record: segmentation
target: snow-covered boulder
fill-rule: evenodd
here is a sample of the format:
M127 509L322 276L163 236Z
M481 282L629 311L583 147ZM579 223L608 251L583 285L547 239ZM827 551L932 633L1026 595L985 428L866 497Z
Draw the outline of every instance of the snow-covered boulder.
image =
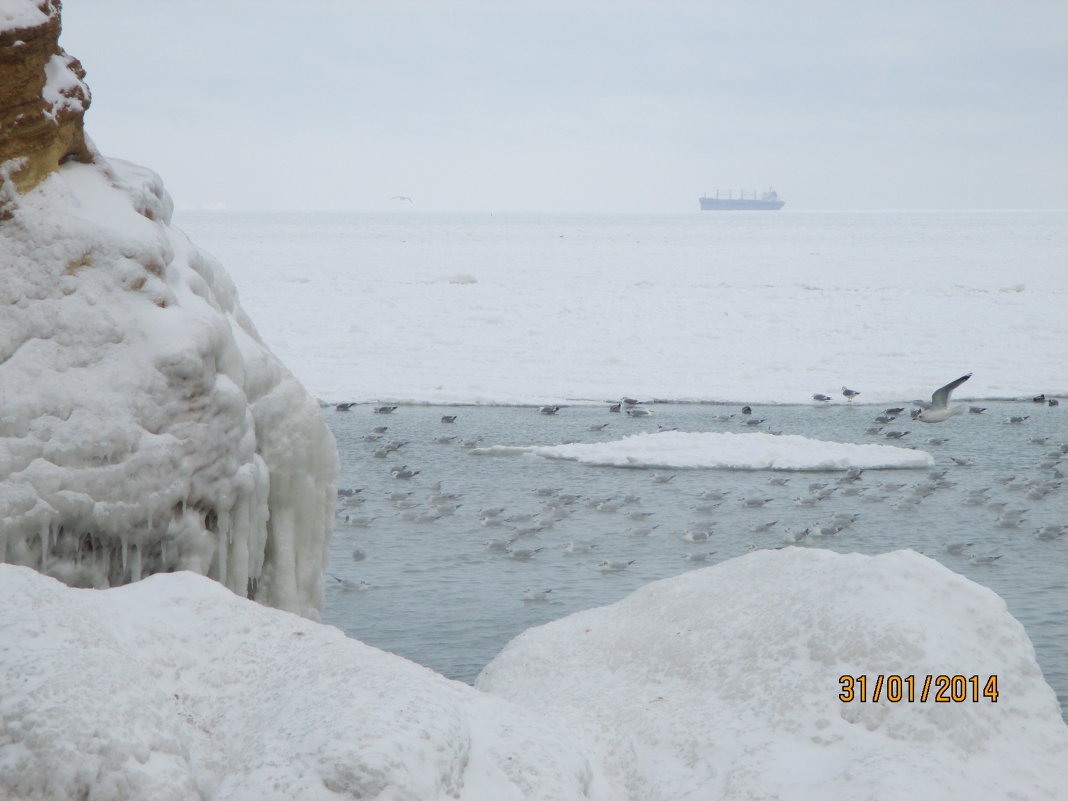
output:
M91 799L151 801L291 801L295 799L380 799L486 801L612 799L579 743L548 719L344 636L339 630L238 598L215 583L190 572L153 576L134 584L102 591L72 589L24 567L0 566L0 798L24 801Z
M313 617L322 605L322 573L331 529L337 464L336 448L316 403L265 346L237 302L235 288L219 264L169 224L172 205L157 176L148 170L97 155L92 164L68 162L30 192L8 195L9 218L0 231L0 561L31 566L75 586L110 587L161 571L190 570L216 578L236 593Z
M75 586L106 587L173 570L190 570L213 577L239 594L315 618L322 605L322 575L332 523L337 462L336 447L315 402L265 346L238 303L235 288L221 266L170 225L173 205L158 176L148 170L101 156L84 135L81 122L90 97L81 65L59 47L59 0L0 0L0 319L0 561L30 566Z
M826 799L1068 799L1068 734L1053 691L1043 679L1028 637L997 594L912 551L899 551L873 557L807 549L759 552L648 585L616 604L575 614L521 634L482 672L476 687L539 709L588 732L621 799L768 799L816 801ZM966 676L963 687L950 683L949 698L964 692L968 700L936 702L940 681L935 677L925 701L920 699L927 676ZM880 701L871 700L880 676L913 677L913 701L907 701L907 685L882 684ZM865 702L858 682L841 684L841 676L866 676ZM996 702L982 692L996 675ZM887 691L902 692L902 701L886 701ZM846 689L854 691L853 702L839 698ZM969 677L978 675L978 701Z

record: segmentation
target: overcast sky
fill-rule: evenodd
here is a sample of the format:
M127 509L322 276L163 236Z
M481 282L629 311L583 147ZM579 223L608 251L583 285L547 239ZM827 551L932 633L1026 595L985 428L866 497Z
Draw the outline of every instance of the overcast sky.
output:
M138 162L159 171L179 206L195 208L399 210L396 194L413 197L411 208L437 211L693 211L703 191L776 188L791 210L906 208L1068 208L1068 3L1063 0L827 0L601 2L512 0L478 2L445 0L65 0L62 46L84 63L93 97L86 128L104 154Z

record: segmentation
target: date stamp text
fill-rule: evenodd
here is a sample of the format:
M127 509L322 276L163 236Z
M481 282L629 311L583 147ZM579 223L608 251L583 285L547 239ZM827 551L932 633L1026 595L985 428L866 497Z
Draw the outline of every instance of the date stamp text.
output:
M996 704L998 695L997 676L932 675L920 676L912 675L878 674L873 676L859 675L842 675L839 679L841 690L838 696L842 702L877 702L881 701L914 703L918 702L955 703L988 701Z

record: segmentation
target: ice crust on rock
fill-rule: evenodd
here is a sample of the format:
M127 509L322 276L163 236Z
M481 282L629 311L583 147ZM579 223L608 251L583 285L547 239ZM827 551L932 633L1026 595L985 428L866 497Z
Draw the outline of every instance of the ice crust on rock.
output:
M874 556L790 548L779 551L762 551L647 585L616 604L575 614L518 635L480 675L477 688L537 708L585 730L620 798L648 801L660 799L945 799L1065 799L1068 792L1068 730L1061 718L1055 694L1043 678L1026 633L995 593L910 550ZM877 675L915 675L917 696L927 674L998 676L997 703L842 702L840 675L867 675L870 695Z
M477 455L505 455L515 453L527 453L545 458L575 461L594 466L673 469L708 468L751 470L790 470L837 471L850 469L931 468L935 465L931 455L923 451L882 445L829 442L796 435L775 435L763 433L728 433L667 431L655 433L642 433L603 443L576 443L548 446L494 446L472 450Z
M91 798L112 801L262 801L266 799L455 799L459 801L612 800L602 778L578 742L555 722L347 637L337 629L240 599L204 577L187 572L152 576L134 584L102 591L73 589L27 568L0 564L0 672L4 689L0 698L0 798L58 801Z
M315 402L264 345L237 301L236 290L221 266L169 224L173 205L158 176L144 168L96 155L92 164L67 163L33 190L8 197L11 214L0 231L0 561L30 566L75 586L102 588L126 583L156 572L190 570L215 578L237 593L314 618L322 604L322 575L331 528L337 465L336 447Z

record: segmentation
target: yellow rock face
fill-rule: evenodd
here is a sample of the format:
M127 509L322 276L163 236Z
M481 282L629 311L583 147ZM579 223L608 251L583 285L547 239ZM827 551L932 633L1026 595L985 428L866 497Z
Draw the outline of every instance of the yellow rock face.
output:
M30 11L36 10L40 13L28 15L42 20L38 25L0 30L0 179L12 181L17 191L24 192L35 186L67 160L90 161L91 157L84 138L82 117L90 102L90 93L83 81L85 72L78 60L66 54L58 44L61 27L59 0L25 0Z

